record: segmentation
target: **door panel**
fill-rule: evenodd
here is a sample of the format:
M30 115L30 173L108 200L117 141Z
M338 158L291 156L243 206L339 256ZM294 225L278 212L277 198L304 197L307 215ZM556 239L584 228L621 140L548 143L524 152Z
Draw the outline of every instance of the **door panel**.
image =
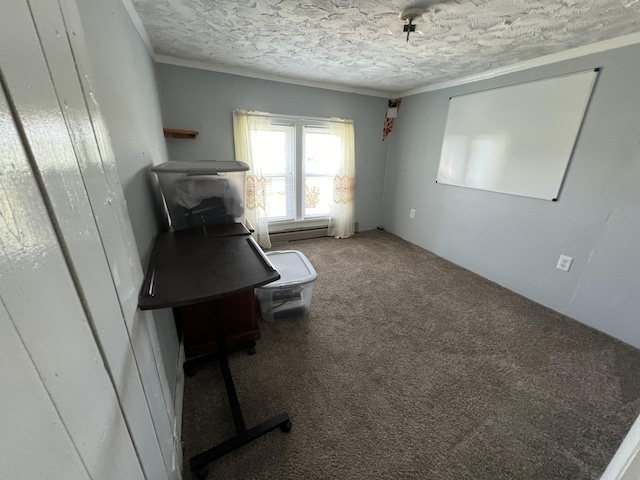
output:
M3 151L9 142L19 141L10 155L2 156L11 168L3 169L3 210L11 213L2 233L18 232L4 237L8 246L13 237L15 245L2 266L19 274L51 264L54 252L66 269L65 274L0 278L0 288L15 283L17 288L1 291L10 314L67 430L92 478L160 479L180 477L173 432L174 410L158 349L152 315L138 313L137 298L142 272L107 133L90 90L90 81L75 62L82 51L71 51L70 39L81 35L81 27L73 1L53 2L8 0L0 17L0 66L27 152L22 151L17 131L14 138L2 129ZM30 235L48 235L34 244L45 244L49 249L38 254L43 263L34 266L37 254L16 255L18 249L28 247ZM32 289L39 302L28 304L23 290ZM69 384L78 375L82 381L90 370L91 380L81 386ZM70 288L75 297L75 304L59 293ZM32 214L36 202L42 209L40 217ZM76 311L63 314L58 303ZM16 162L15 148L22 152L21 163ZM45 243L51 234L56 248ZM17 194L20 181L23 185L22 196ZM35 197L24 197L29 190ZM7 122L13 124L6 110Z
M0 303L0 365L11 365L11 368L0 368L0 403L3 407L0 411L0 431L11 433L0 436L0 462L2 466L2 478L12 478L47 479L51 478L89 480L88 474L75 447L53 405L5 308ZM35 462L33 451L39 452ZM30 449L19 447L23 445L30 445Z
M2 367L29 371L29 365L24 363L27 355L81 460L90 478L97 479L117 478L140 479L144 477L112 384L104 365L71 273L51 221L31 164L22 143L4 93L0 92L0 229L0 299L26 352ZM11 454L3 449L3 456L19 458L22 451L28 451L33 461L24 467L35 475L20 475L13 478L36 478L50 473L41 469L52 459L40 459L41 452L32 450L31 443L14 443L9 446ZM44 110L39 129L42 136L59 134ZM3 392L16 402L25 383L3 385ZM44 441L52 444L57 438L53 422L40 425L41 435L50 434ZM2 54L0 64L6 79L6 63ZM3 429L2 436L6 438L15 432ZM84 474L76 472L77 476L60 478L86 478ZM0 20L0 32L9 27ZM21 6L12 0L5 7ZM31 412L35 421L42 412ZM52 454L63 443L47 450ZM56 460L65 464L67 456ZM10 15L13 22L22 17ZM5 334L11 339L11 328ZM13 31L20 24L14 22Z
M58 2L31 0L30 7L40 43L33 46L32 58L41 46L47 63L42 65L27 89L16 82L12 83L24 127L38 163L49 154L56 158L55 170L64 171L64 192L59 187L61 178L44 174L43 183L52 202L55 216L65 219L73 210L74 222L60 221L62 235L67 244L80 287L91 313L91 319L133 438L148 478L165 478L168 471L175 470L173 423L173 403L166 401L168 390L162 388L167 381L161 363L149 362L155 358L151 332L155 333L152 315L136 315L138 284L142 279L137 250L131 236L131 227L122 217L123 194L119 184L108 183L105 165L114 164L107 139L99 149L93 119L101 116L98 106L93 104L93 115L89 114L84 92L90 85L81 85L73 53L67 35L59 34L69 27L74 38L81 34L81 25L72 26L63 18ZM36 103L41 107L49 102L50 117L62 124L68 135L60 135L55 144L44 140L37 144L37 120L28 108L21 107L27 98L33 98L34 86L48 91ZM9 81L20 78L22 66L12 63ZM93 98L89 90L87 98ZM76 239L80 231L82 238Z

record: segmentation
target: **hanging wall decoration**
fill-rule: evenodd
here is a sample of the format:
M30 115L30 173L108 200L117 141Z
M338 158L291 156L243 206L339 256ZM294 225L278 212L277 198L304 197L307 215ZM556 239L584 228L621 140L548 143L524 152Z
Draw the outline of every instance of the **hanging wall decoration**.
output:
M394 124L394 120L397 116L401 104L402 98L396 99L390 99L388 102L388 107L386 111L383 132L383 142L392 130Z

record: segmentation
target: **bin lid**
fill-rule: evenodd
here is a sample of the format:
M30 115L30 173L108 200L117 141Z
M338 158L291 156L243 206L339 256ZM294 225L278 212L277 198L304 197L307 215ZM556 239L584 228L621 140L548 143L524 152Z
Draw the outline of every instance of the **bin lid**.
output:
M309 261L301 252L294 250L286 250L284 251L275 251L266 253L269 260L281 275L280 279L265 285L259 288L279 288L299 284L309 283L317 278L317 273Z
M223 161L203 160L201 161L169 161L152 167L151 171L158 173L181 173L203 175L214 175L220 172L225 172L248 171L249 167L246 163L237 161Z

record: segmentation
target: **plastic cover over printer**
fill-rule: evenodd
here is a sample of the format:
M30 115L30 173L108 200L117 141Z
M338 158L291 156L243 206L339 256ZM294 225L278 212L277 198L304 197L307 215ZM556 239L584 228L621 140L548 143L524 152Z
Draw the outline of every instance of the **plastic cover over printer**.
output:
M151 168L158 176L173 230L181 230L198 226L240 222L245 223L245 202L246 172L250 169L246 163L233 161L169 161Z

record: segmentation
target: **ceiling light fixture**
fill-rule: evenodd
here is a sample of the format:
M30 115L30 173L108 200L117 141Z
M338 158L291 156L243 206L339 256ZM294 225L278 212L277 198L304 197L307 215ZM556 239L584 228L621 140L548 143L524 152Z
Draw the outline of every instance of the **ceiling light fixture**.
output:
M421 35L430 29L431 25L427 22L422 23L419 25L415 23L416 19L421 19L424 12L424 9L420 7L407 7L400 13L399 17L404 23L401 30L400 25L393 25L388 32L394 34L402 32L406 32L406 41L409 42L409 37L412 32L418 33Z
M408 42L409 40L410 33L416 31L416 26L413 22L417 17L421 16L422 13L419 8L414 7L405 9L401 14L400 19L408 23L406 23L403 28L403 31L407 33L406 41Z

